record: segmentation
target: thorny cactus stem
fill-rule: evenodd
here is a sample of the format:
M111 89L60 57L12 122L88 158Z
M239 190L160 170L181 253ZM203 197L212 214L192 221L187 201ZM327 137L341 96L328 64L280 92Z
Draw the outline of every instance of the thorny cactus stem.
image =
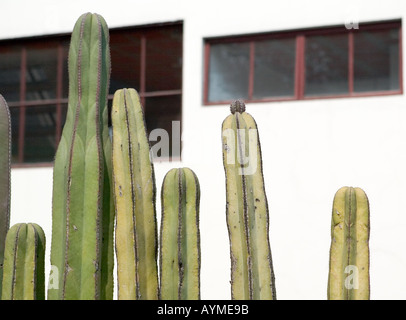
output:
M111 188L111 146L109 138L107 100L110 72L109 31L105 20L98 14L85 13L77 20L72 33L69 54L69 93L67 117L55 158L53 188L53 211L51 257L51 263L59 273L59 283L48 290L48 299L86 300L113 299L113 267L114 263L113 242L114 209Z
M261 150L256 123L252 116L245 112L245 104L241 99L233 102L230 109L231 113L222 123L223 158L226 180L226 214L230 243L231 269L231 297L238 300L247 299L259 300L264 299L276 299L275 281L269 239L269 216L262 169Z
M369 213L369 201L364 191L360 188L346 187L342 187L335 194L332 213L331 232L330 260L328 282L328 300L369 300L370 296L369 263L369 236L370 232Z
M147 299L147 300L158 299L157 236L157 227L155 203L156 194L154 168L150 158L150 148L142 108L138 94L135 89L123 89L115 92L113 102L112 115L113 137L113 166L114 194L116 213L116 243L117 263L118 299L122 300Z
M11 127L10 112L5 99L0 94L0 298L2 293L3 265L4 253L6 237L10 222L10 181L11 159Z

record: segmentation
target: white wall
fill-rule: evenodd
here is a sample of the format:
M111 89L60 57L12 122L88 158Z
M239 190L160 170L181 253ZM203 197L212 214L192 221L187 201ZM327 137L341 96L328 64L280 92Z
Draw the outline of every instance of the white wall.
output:
M256 118L261 140L265 181L270 210L270 239L276 278L278 299L326 299L332 201L335 193L342 185L362 187L369 197L371 209L371 299L406 299L406 259L404 230L406 226L406 218L403 200L406 190L406 101L403 95L382 97L263 103L249 104L246 110ZM202 106L203 37L343 24L349 19L355 18L362 22L402 18L406 12L406 3L400 0L372 1L337 0L331 1L312 0L258 1L185 1L92 1L88 0L46 1L2 0L2 16L9 19L0 19L0 39L65 32L70 32L78 16L87 11L97 12L103 15L110 27L126 26L178 20L184 20L183 111L183 163L155 164L159 193L163 176L170 167L189 166L197 173L201 186L201 226L202 264L202 299L230 299L230 265L228 237L225 216L225 185L221 151L221 123L228 114L228 106ZM12 174L12 224L22 221L39 222L46 232L50 245L52 168L36 169L13 169Z

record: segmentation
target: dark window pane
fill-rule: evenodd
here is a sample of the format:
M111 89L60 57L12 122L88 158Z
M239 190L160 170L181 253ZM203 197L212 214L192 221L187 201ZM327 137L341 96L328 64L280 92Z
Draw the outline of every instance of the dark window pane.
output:
M55 46L54 48L42 48L28 49L27 52L26 86L26 91L25 100L40 100L55 99L57 91L57 50Z
M210 48L210 60L208 101L213 101L232 100L241 98L246 99L248 98L249 66L249 43L236 43L232 44L213 44Z
M0 49L0 92L8 102L16 101L20 100L20 76L21 54L21 49L11 47L4 47Z
M354 33L354 92L392 90L399 90L399 33L398 29L374 31L362 31L362 28Z
M115 31L111 31L110 38L111 62L112 66L110 84L110 94L114 94L116 90L124 88L133 88L139 91L140 83L140 36L135 32L123 30L119 32Z
M255 43L255 55L254 59L255 63L254 78L254 86L253 99L269 97L294 96L295 63L295 39L282 39L263 41Z
M180 147L181 112L180 114L181 106L181 95L174 95L172 96L150 97L146 99L145 105L144 107L146 124L150 141L151 147L159 143L164 143L164 147L168 147L169 156L176 158L180 157ZM156 147L156 150L161 149L153 156L157 156L164 160L165 156L161 152L165 149ZM154 139L152 134L150 135L151 131L155 130L159 129L163 132L155 131L155 133L160 137ZM167 137L169 145L168 146L163 142Z
M24 162L34 163L35 162L49 162L53 160L56 149L55 128L56 130L56 108L54 105L39 107L26 107L25 123L26 121L25 129L24 152Z
M182 26L171 26L171 27L152 29L146 33L146 91L148 92L164 90L177 90L181 89L182 63Z
M69 73L68 66L69 46L69 42L67 41L63 41L62 44L62 69L63 67L62 73L63 71L62 78L63 78L62 85L62 97L64 98L68 98L69 90L69 76L68 71Z
M323 95L344 94L349 92L348 83L348 34L336 34L334 35L326 35L310 36L306 37L305 52L305 96L318 95Z

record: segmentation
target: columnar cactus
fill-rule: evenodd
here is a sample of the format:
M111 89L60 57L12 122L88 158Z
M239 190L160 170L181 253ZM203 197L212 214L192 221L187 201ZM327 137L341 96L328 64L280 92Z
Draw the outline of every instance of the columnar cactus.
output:
M157 251L158 247L157 232L156 210L155 206L156 194L154 168L150 158L149 144L142 107L136 90L132 89L117 90L114 96L112 112L113 140L113 170L114 194L116 213L116 239L118 299L149 299L147 300L158 299L158 280Z
M268 207L264 184L262 168L261 151L256 123L252 116L245 112L245 105L243 101L237 100L231 104L231 114L223 122L222 126L223 158L226 180L226 214L230 243L231 269L231 293L232 299L242 300L251 299L255 300L276 299L275 281L269 239L269 218Z
M160 298L163 300L196 300L200 299L200 244L199 221L200 188L196 174L190 168L173 168L166 175L163 182L161 197L162 212L160 236Z
M6 235L9 228L10 214L10 177L11 155L11 125L9 108L4 98L0 94L0 297L1 297L3 273L3 264Z
M45 246L45 236L44 232L40 226L34 223L19 223L12 226L7 233L4 261L3 287L2 300L45 300L45 276L44 272Z
M113 283L114 247L113 240L114 208L111 189L111 146L109 138L107 100L110 72L109 32L105 20L98 14L85 13L77 20L71 38L69 54L69 93L67 117L55 158L53 184L53 197L51 263L59 275L59 283L48 290L48 299L113 299Z
M370 296L369 269L369 235L370 231L369 214L369 204L368 199L364 191L360 188L342 187L336 193L334 198L332 214L330 259L328 283L328 300L369 300Z

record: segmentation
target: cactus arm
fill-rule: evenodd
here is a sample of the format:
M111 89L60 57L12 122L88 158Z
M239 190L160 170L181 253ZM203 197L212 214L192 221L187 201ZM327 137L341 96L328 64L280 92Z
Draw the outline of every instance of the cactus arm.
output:
M331 232L332 240L330 250L330 266L328 284L328 300L368 300L370 294L369 283L369 206L367 196L361 188L343 187L338 190L334 198L333 206Z
M226 209L227 215L227 222L230 240L231 270L231 293L233 299L276 299L275 283L273 269L269 239L269 216L263 176L261 151L256 123L252 116L245 112L245 104L241 101L237 101L232 104L231 109L232 114L225 119L222 126L223 132L223 160L226 177L227 205Z
M199 221L199 212L200 190L198 179L194 172L188 168L180 168L178 169L171 169L165 176L162 188L162 211L160 247L161 295L161 300L196 300L200 299L200 244Z
M226 214L230 243L231 269L231 293L232 299L243 300L249 299L250 295L248 263L248 236L246 226L246 217L244 211L244 204L243 183L242 176L238 174L239 165L237 160L237 144L234 142L237 141L237 127L236 116L230 114L224 121L222 126L223 132L223 159L226 176Z
M9 108L4 98L0 94L0 298L1 296L3 273L3 264L5 245L7 230L8 232L10 221L10 179L11 157L11 124Z
M182 200L182 222L181 236L184 241L182 248L182 256L184 261L183 266L183 272L181 286L181 300L200 300L200 265L201 261L200 244L199 219L200 193L200 188L198 179L195 173L190 168L184 168L181 172L182 176L182 187L186 190L185 195Z
M118 299L158 299L157 232L155 201L155 181L153 164L150 159L148 138L142 108L138 94L134 89L123 89L117 91L114 96L112 113L113 135L113 147L114 191L117 217L116 232L116 244L118 268Z
M7 235L4 273L3 290L2 300L45 300L45 281L44 268L45 246L45 235L41 227L35 224L29 223L20 223L11 227Z
M178 300L179 298L178 286L180 282L180 278L179 259L180 259L178 242L179 232L179 213L180 209L179 202L180 195L179 186L179 173L177 169L172 169L165 175L161 192L161 204L162 208L160 238L160 298L163 300Z
M103 194L108 186L109 164L111 160L104 158L109 155L107 138L107 89L109 82L110 63L108 49L108 36L106 24L103 18L96 14L87 13L81 16L76 23L72 35L69 56L69 96L67 120L64 127L60 144L57 151L54 168L53 209L53 229L51 259L51 264L58 268L60 275L59 289L51 289L48 296L51 299L111 299L113 294L112 275L112 207L109 203L109 197L104 199ZM109 257L105 257L106 251Z

